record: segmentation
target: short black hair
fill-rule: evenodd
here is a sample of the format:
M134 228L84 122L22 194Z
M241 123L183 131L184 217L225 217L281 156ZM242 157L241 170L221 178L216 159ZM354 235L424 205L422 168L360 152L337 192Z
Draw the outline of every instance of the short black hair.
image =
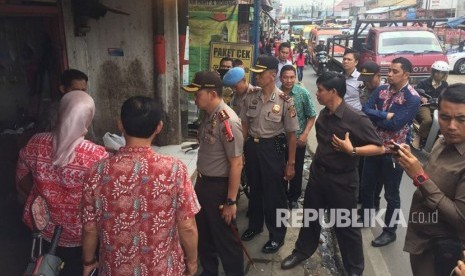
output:
M63 72L61 76L60 84L64 86L65 87L70 87L73 80L85 80L87 83L88 79L88 76L84 73L83 72L76 69L68 69Z
M284 65L281 70L280 73L280 78L284 73L286 71L293 71L296 75L296 70L294 66L292 65Z
M346 93L346 80L345 76L339 73L331 71L326 71L328 72L324 72L321 76L320 75L316 81L317 86L319 84L328 90L335 89L340 97L343 99Z
M162 113L159 103L154 99L144 96L134 96L127 99L123 104L121 110L121 120L126 134L133 137L142 138L149 138L153 134L161 119Z
M401 67L404 72L412 73L412 63L407 59L403 57L398 57L394 59L393 59L391 63L393 63L391 64L397 63L401 64Z
M223 57L220 61L219 65L221 66L221 64L225 61L229 61L233 64L234 64L234 60L230 57Z
M241 65L243 65L243 61L240 59L237 58L233 60L233 67L237 67Z
M289 43L285 42L283 44L282 42L279 46L279 51L283 50L281 49L284 48L291 48L291 45Z
M352 49L346 49L343 55L344 56L348 54L353 54L355 61L359 61L360 57L360 53L355 51Z
M442 101L446 101L457 104L465 104L465 83L458 83L450 85L444 90L444 91L440 93L438 100L439 105L439 109Z

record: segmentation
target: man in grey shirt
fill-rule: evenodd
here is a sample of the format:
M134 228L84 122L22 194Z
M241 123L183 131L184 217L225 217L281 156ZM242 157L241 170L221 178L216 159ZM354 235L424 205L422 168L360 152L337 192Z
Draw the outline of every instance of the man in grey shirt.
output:
M360 54L349 49L345 51L343 58L343 64L344 74L346 78L346 93L344 97L344 101L349 105L358 110L361 110L362 108L360 101L360 91L363 83L358 80L358 78L360 75L356 68L360 57Z

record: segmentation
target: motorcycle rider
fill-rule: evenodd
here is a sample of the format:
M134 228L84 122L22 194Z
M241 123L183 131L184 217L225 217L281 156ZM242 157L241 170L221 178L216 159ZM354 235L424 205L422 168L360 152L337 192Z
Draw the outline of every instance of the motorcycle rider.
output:
M327 48L325 44L325 40L323 39L319 39L319 43L315 48L315 53L317 53L321 51L326 51L327 53Z
M443 61L437 61L432 64L431 69L431 76L427 78L422 80L416 85L416 89L420 89L424 91L424 93L434 99L438 98L440 93L445 90L448 86L447 79L449 71L449 66L447 62ZM433 121L432 114L432 107L428 106L421 106L415 118L420 125L419 130L419 135L415 137L412 143L412 146L418 149L423 148L426 142ZM421 103L424 104L428 103L428 98L420 93L421 97Z

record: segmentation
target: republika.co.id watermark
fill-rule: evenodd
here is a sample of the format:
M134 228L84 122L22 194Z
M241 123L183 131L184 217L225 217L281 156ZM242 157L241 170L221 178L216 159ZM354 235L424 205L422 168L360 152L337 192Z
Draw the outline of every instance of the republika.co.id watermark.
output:
M357 209L345 209L337 208L335 209L294 209L290 211L287 209L278 209L276 214L277 226L282 228L282 226L296 228L307 227L311 224L309 223L318 221L323 228L338 227L375 227L373 226L388 227L399 226L406 227L408 226L408 222L422 224L434 224L438 222L438 211L430 212L412 212L408 221L401 209L395 209L391 221L387 223L385 222L384 217L387 209L380 209L377 211L374 209L365 209L361 215Z

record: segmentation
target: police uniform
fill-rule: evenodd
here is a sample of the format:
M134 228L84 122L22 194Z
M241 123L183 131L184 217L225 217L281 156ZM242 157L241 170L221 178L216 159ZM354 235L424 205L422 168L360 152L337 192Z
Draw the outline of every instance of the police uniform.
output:
M242 156L243 152L243 139L241 122L238 116L222 99L220 103L212 114L206 114L199 127L199 147L197 165L198 176L196 182L195 189L201 208L200 212L196 215L196 219L199 236L198 250L200 262L205 275L218 275L218 257L220 258L226 275L244 275L243 256L242 249L238 243L237 238L221 216L219 206L226 204L228 195L230 165L228 158ZM199 90L204 87L206 81L197 75L191 85L183 88L187 91L197 86ZM237 234L237 227L234 220L232 224ZM214 72L202 72L198 75L213 73Z
M268 100L264 102L263 91L246 95L241 112L241 120L248 123L248 136L245 142L245 163L247 179L250 186L249 209L249 226L242 236L242 240L250 240L257 233L261 232L265 221L269 233L269 242L274 242L280 246L284 240L287 229L283 226L277 227L276 213L278 209L288 209L286 191L284 183L286 133L297 131L299 127L292 98L286 95L275 86ZM267 69L277 69L261 65ZM259 56L258 65L261 61Z
M245 94L239 95L236 93L234 93L230 103L231 108L236 112L236 114L240 115L242 107L243 100L244 100L247 94L254 93L261 91L261 88L259 87L254 86L250 84L249 85L247 90Z

